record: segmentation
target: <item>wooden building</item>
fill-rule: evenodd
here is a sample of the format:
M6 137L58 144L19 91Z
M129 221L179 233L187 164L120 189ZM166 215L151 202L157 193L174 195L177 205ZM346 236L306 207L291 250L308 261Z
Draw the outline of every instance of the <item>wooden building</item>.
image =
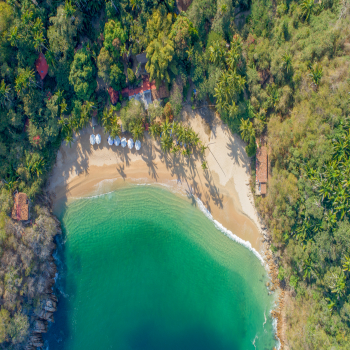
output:
M267 146L265 145L261 145L261 146L257 148L256 159L256 194L261 195L266 195L267 191L268 169L268 161Z
M28 196L24 193L19 192L15 194L14 201L14 205L12 211L12 219L19 221L25 221L29 220L30 215L29 210L29 201Z

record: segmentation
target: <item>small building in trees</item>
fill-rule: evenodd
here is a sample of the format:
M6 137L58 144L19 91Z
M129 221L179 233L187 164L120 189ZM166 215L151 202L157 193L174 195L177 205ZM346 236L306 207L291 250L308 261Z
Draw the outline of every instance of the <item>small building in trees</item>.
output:
M166 84L164 83L157 89L155 84L153 81L151 84L151 89L153 101L154 100L158 99L157 100L166 98L170 96L170 93L168 88Z
M191 4L192 2L192 0L176 0L176 4L179 11L186 11Z
M146 109L148 109L149 104L154 100L162 99L170 96L170 94L166 84L162 84L158 90L156 86L155 81L150 82L148 76L145 76L142 81L142 85L134 89L125 88L121 91L123 98L129 98L129 100L134 99L140 101L144 103Z
M145 64L149 61L148 60L146 56L146 52L143 52L143 53L136 55L136 60L137 58L138 63Z
M48 65L45 57L43 53L40 53L38 58L35 63L36 69L42 80L44 79L48 72L49 65L48 67Z
M29 208L29 201L28 197L25 193L19 192L18 194L18 191L15 195L14 200L14 205L12 211L12 216L11 214L12 219L19 221L25 221L29 220L30 215Z
M112 104L115 105L117 104L115 103L117 103L119 99L118 92L116 91L111 87L109 87L108 91L110 98Z
M268 161L267 146L262 144L259 148L259 144L257 150L256 155L256 194L259 195L266 195L267 191L268 169Z
M137 75L140 74L147 74L147 72L145 66L148 61L148 60L146 56L146 52L143 52L143 53L136 55L136 59L139 65L139 69L137 71Z

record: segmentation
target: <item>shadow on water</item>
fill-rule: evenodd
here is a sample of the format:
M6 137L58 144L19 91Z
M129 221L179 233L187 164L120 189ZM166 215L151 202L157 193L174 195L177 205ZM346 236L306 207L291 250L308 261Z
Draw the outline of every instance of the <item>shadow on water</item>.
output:
M57 275L56 282L53 288L54 294L58 297L57 310L54 314L55 323L50 323L49 325L47 334L43 334L43 339L48 346L47 349L57 349L61 350L66 349L66 342L70 337L70 335L68 315L66 311L69 307L69 302L71 302L75 292L76 286L70 282L69 289L68 291L67 276L68 269L66 263L66 239L67 241L66 231L64 225L62 224L62 235L57 235L55 239L56 246L56 250L54 254L55 263L57 267ZM62 209L59 218L62 223L62 218L66 210L66 202L62 200L61 207Z

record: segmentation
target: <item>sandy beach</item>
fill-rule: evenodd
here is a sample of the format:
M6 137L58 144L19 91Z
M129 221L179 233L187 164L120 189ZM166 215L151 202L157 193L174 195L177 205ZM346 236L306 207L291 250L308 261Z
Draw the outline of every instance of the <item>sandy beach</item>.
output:
M182 121L190 126L198 133L202 143L208 146L205 156L208 168L206 171L201 168L202 161L199 154L194 154L188 159L180 155L165 154L161 150L159 142L151 139L146 131L140 151L108 145L107 138L101 127L95 128L95 134L99 133L102 138L102 144L91 146L89 142L89 137L92 132L92 127L86 128L74 137L74 143L70 146L63 143L58 153L56 162L48 185L48 189L55 203L61 202L73 198L97 194L106 190L110 186L117 186L129 182L162 184L183 195L200 199L212 216L226 228L242 239L249 242L259 252L263 251L263 238L249 185L250 177L250 160L246 155L244 142L237 135L233 135L214 112L206 108L193 111L188 105L182 112Z

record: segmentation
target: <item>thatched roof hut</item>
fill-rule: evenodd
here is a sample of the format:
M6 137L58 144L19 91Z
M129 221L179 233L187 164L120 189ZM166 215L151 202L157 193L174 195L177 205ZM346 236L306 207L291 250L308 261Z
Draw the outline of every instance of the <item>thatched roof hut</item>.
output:
M29 210L29 201L28 196L24 193L20 192L15 194L14 201L14 205L12 211L12 216L11 214L12 219L19 221L25 221L29 220L30 215Z

